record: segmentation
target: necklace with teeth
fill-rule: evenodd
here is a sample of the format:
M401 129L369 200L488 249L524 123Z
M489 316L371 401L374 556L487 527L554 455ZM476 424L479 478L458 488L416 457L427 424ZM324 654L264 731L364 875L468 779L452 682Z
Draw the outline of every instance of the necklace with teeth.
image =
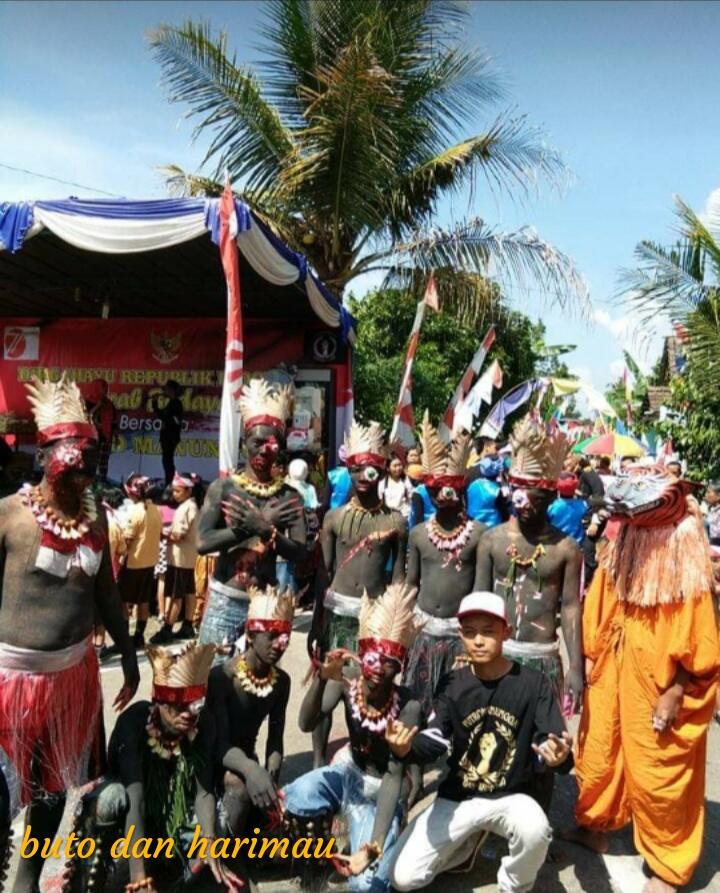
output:
M454 559L456 572L463 568L460 557L462 550L469 540L473 529L473 521L469 519L461 520L460 524L451 531L446 531L441 528L434 516L427 524L428 539L438 551L448 553L443 561L442 567L447 568Z

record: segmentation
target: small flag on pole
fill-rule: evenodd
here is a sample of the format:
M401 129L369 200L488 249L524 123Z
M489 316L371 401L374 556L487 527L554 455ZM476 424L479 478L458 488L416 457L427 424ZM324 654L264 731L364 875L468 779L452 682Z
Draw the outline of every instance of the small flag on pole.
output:
M219 245L222 265L227 285L227 323L225 364L221 403L219 447L219 466L221 476L227 476L237 468L240 434L240 416L238 402L242 388L244 351L239 259L237 241L238 227L234 196L228 180L220 202L219 210L220 224Z
M438 429L439 436L443 439L445 443L450 443L455 425L455 412L469 392L496 337L495 326L491 326L476 352L471 362L465 371L446 409Z
M420 333L426 307L437 311L439 307L439 300L434 276L431 272L423 298L418 303L406 355L403 374L398 401L394 416L390 437L390 443L396 443L409 448L415 444L415 424L412 400L412 369L419 341Z

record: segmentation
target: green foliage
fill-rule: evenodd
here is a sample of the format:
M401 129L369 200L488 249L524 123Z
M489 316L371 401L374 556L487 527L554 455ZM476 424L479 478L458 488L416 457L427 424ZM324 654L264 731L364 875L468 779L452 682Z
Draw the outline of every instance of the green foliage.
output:
M675 449L685 460L688 466L688 476L699 481L720 480L720 391L711 396L696 387L696 378L691 363L682 376L676 376L671 382L672 395L670 408L675 416L657 426L659 433L665 438L671 438Z
M429 410L433 421L437 422L491 322L496 326L497 338L487 361L498 358L504 372L503 391L533 376L542 362L544 327L518 312L507 312L496 298L483 319L474 323L460 323L448 314L427 310L413 368L413 402L417 423L424 408ZM395 411L408 341L415 315L417 302L413 296L399 291L377 289L360 300L350 298L350 309L358 320L360 334L354 355L354 374L357 416L365 421L377 420L389 428Z
M525 196L543 182L562 187L567 174L560 156L523 117L492 109L504 94L484 55L462 42L469 8L447 0L269 0L263 6L265 18L260 59L254 68L238 62L224 33L214 36L208 24L161 25L149 35L151 49L161 66L170 101L182 103L196 123L196 134L211 138L201 174L187 174L173 165L165 168L170 188L182 194L218 194L226 172L242 190L242 197L293 248L304 253L323 280L341 296L348 283L365 272L381 270L386 284L414 290L419 298L430 269L445 273L444 306L463 320L478 319L485 311L485 290L477 285L491 273L501 281L541 288L554 302L573 304L586 299L586 287L570 259L526 228L513 233L496 232L472 207L480 181L492 189ZM442 231L432 225L442 200L468 193L467 218ZM468 133L467 122L480 123L480 132Z

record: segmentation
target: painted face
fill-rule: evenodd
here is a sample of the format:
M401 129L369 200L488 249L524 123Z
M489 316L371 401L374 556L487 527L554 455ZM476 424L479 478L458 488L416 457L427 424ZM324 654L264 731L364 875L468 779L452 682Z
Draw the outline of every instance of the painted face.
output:
M454 487L445 485L438 487L428 487L428 491L431 501L436 508L448 508L458 506L461 502L461 493Z
M372 650L364 653L361 666L363 678L366 680L369 688L373 688L381 684L382 682L391 683L395 677L401 670L401 666L398 661L383 654L377 651Z
M259 659L267 666L274 666L281 659L289 644L290 638L289 633L269 632L254 632L248 634L248 640Z
M370 465L355 465L348 468L355 491L361 493L369 493L378 488L383 472L378 467Z
M512 487L512 501L517 517L523 521L532 521L537 519L545 513L549 504L553 500L555 495L554 491L550 491L539 488L532 488Z
M274 465L278 458L278 454L284 445L278 433L274 428L264 425L258 425L249 430L246 442L246 449L249 463L257 475L270 476Z
M169 733L178 736L187 735L197 724L206 699L202 698L192 702L173 704L158 702L158 711L162 722Z
M68 438L51 443L43 449L41 455L46 479L51 489L56 496L79 494L91 484L95 476L98 458L98 447L95 441L85 438Z

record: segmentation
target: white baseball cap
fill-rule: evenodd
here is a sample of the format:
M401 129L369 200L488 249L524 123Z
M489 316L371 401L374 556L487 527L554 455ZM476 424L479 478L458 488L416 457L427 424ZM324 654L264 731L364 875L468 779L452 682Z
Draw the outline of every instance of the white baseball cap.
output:
M464 597L461 602L456 616L459 619L474 614L487 614L495 617L503 621L506 625L508 624L506 604L504 599L500 596L490 592L480 591L471 593Z

